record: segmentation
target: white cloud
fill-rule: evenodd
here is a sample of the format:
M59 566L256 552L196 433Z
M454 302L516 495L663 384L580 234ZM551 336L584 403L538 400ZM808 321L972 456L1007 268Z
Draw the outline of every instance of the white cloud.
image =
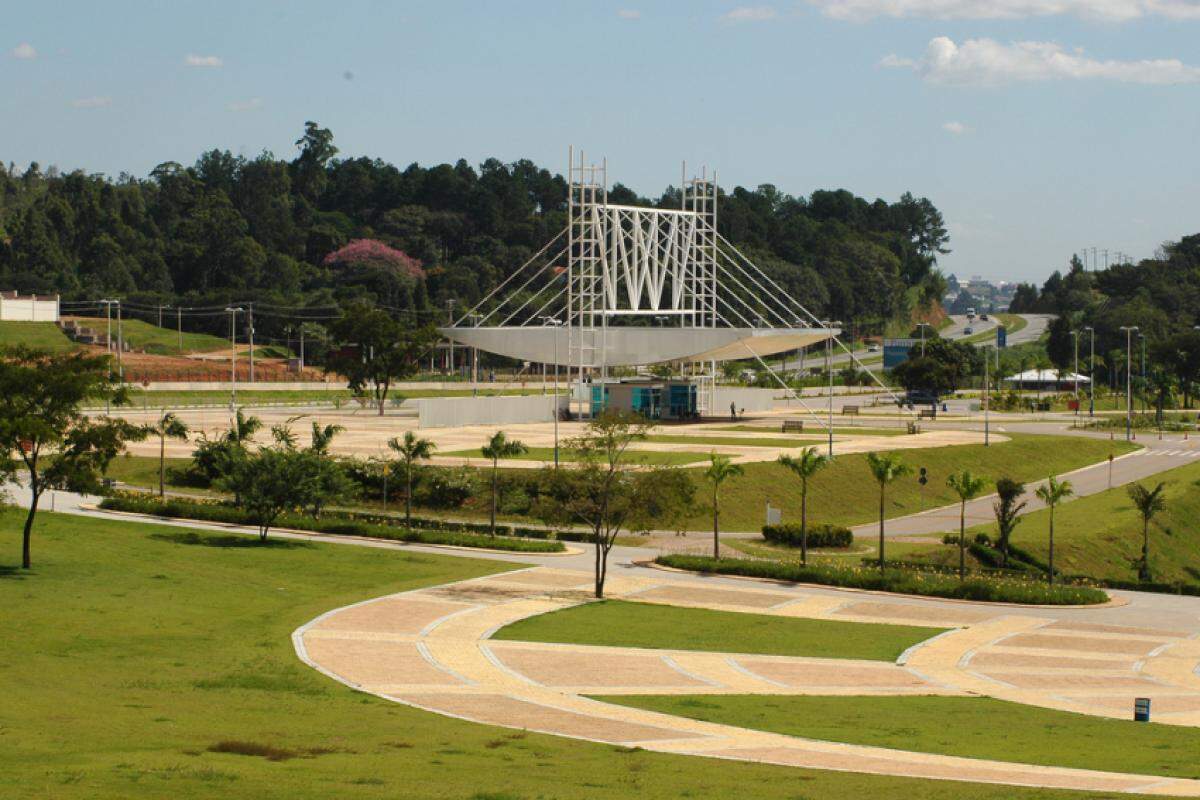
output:
M227 105L227 110L233 112L242 112L256 110L262 107L264 101L260 98L256 97L245 101L236 101Z
M213 68L223 66L223 61L220 57L213 55L209 55L205 56L193 54L188 54L184 60L185 65L191 67Z
M22 42L11 51L11 55L15 58L25 60L30 60L37 57L37 51L32 45L26 42Z
M829 17L857 21L881 17L924 17L942 19L1017 19L1029 17L1068 15L1111 22L1121 22L1148 16L1160 16L1172 19L1200 19L1200 3L1196 0L806 0Z
M1100 79L1132 84L1161 85L1200 83L1200 67L1187 65L1176 59L1151 59L1134 61L1098 60L1085 56L1082 50L1067 51L1058 43L1030 41L1005 44L989 39L969 39L957 44L948 37L936 37L930 41L920 60L890 55L881 60L884 67L913 69L929 82L948 85L996 85L1017 82L1075 79Z
M947 121L942 126L943 130L954 135L961 135L970 132L972 129L963 123L956 121Z
M723 19L732 22L757 22L770 20L776 18L776 12L774 8L769 6L741 6L735 8L723 15Z
M109 107L112 103L112 98L108 96L93 96L89 97L81 98L72 101L72 107L80 109L89 109Z
M617 16L622 19L631 20L637 20L641 18L641 13L639 10L629 9L621 9L617 11Z

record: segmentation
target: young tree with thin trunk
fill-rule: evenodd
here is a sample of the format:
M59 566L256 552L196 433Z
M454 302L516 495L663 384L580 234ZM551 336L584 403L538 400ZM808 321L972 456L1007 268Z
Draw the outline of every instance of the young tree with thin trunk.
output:
M105 469L128 441L142 439L147 433L146 428L113 418L90 419L82 410L84 402L125 402L125 393L111 373L109 356L93 356L84 352L54 353L20 346L0 350L0 481L11 480L21 471L31 498L22 533L22 568L31 568L31 538L40 500L45 490L58 488L82 492L97 491Z
M503 431L497 431L481 449L482 455L492 461L491 488L490 533L494 537L496 530L496 520L498 500L498 463L500 459L512 458L525 453L528 449L523 443L517 440L509 440Z
M1058 504L1074 494L1073 487L1069 481L1060 481L1054 476L1049 476L1046 483L1039 487L1035 493L1038 498L1044 502L1049 509L1049 547L1048 580L1052 586L1054 579L1054 532L1055 510Z
M332 337L344 346L330 353L327 359L327 371L345 376L349 389L356 393L370 393L381 417L384 413L386 400L393 383L417 373L420 359L436 344L439 337L434 326L411 327L396 321L384 310L359 302L347 306L343 316L331 326Z
M160 498L165 497L165 444L167 437L183 441L187 440L189 432L188 426L172 412L167 412L164 408L161 416L151 427L151 432L160 438L159 490Z
M948 487L957 494L960 499L959 571L960 581L965 580L965 554L966 550L965 531L965 506L967 501L977 496L987 486L987 481L983 477L972 474L969 470L964 469L959 472L951 474L946 481Z
M402 439L393 437L388 443L388 447L399 455L399 462L406 488L405 497L405 515L406 527L411 527L411 505L413 477L417 460L428 460L436 448L435 444L430 440L418 437L411 431L406 431Z
M903 475L908 474L911 470L903 461L898 453L892 452L879 453L871 452L866 455L867 465L873 477L879 485L880 490L879 501L879 567L882 572L885 567L885 513L886 491L887 486Z
M796 457L781 455L778 459L778 463L792 471L801 480L801 555L803 564L807 564L807 502L808 482L815 474L829 464L828 457L819 453L816 447L808 447L801 451L800 455Z
M1008 564L1011 535L1021 518L1020 513L1027 505L1026 501L1016 502L1025 492L1024 484L1003 476L996 483L997 501L992 505L997 521L997 543L1002 555L1002 567L1007 568Z
M333 440L337 435L345 430L344 426L336 424L329 424L322 426L316 421L312 421L311 432L311 442L310 449L315 453L323 455L328 454Z
M1137 509L1142 518L1143 528L1143 539L1141 559L1139 565L1139 580L1143 582L1151 581L1151 572L1149 566L1149 548L1148 527L1153 517L1165 510L1166 504L1164 495L1165 483L1160 481L1153 490L1146 489L1143 485L1135 483L1127 487L1127 493Z
M719 493L721 485L727 480L744 475L744 468L740 465L734 464L729 457L712 452L710 456L710 465L705 471L704 476L712 485L713 535L713 559L719 559L719 522L720 504Z

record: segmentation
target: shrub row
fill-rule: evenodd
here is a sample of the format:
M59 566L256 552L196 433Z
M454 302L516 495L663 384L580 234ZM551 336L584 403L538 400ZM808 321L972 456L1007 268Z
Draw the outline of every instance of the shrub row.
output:
M493 549L520 552L560 552L564 550L562 542L483 535L479 533L402 527L394 524L381 524L346 518L341 515L331 514L319 519L295 514L281 515L275 526L333 535L353 535L417 543ZM123 493L103 499L99 507L109 510L142 513L157 516L246 525L256 524L253 517L245 511L224 503L197 501L173 498L165 500Z
M853 543L853 534L848 528L829 524L822 524L808 527L807 546L811 548L850 548ZM800 547L802 535L801 526L796 524L783 524L779 525L765 525L762 529L762 536L767 542L793 547Z
M807 583L937 597L980 601L1054 605L1079 605L1104 603L1108 596L1101 590L1086 586L1049 586L1045 583L992 576L973 576L964 581L948 575L889 567L882 571L865 567L844 568L804 565L794 562L782 562L741 559L714 559L706 556L664 555L656 558L656 563L670 567L704 573L746 576L799 583Z

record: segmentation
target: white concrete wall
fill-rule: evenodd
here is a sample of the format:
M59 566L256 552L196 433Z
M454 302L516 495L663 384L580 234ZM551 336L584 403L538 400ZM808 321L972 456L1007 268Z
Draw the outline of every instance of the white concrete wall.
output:
M413 400L417 405L420 428L453 427L469 425L512 424L553 421L556 398L552 395L532 395L526 396L431 398ZM568 398L564 395L557 398L557 405L560 409L567 407Z
M16 299L0 297L0 321L22 321L57 322L59 318L59 304L57 300L35 300L30 297L25 297Z

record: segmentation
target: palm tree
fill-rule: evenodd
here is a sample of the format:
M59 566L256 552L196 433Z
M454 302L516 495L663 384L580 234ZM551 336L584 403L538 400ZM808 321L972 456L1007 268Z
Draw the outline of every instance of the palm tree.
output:
M406 488L405 501L405 515L406 527L411 527L411 505L413 472L417 461L430 458L436 446L433 442L427 439L417 437L412 431L406 431L402 440L394 437L388 442L389 448L398 453L400 462L404 475Z
M801 549L802 563L807 564L807 516L806 512L808 480L829 463L828 457L819 453L816 447L809 447L802 450L799 456L795 457L784 455L779 456L778 463L792 471L801 480Z
M1053 584L1054 572L1054 518L1056 506L1065 499L1073 495L1073 487L1069 481L1058 481L1055 476L1049 476L1046 483L1036 490L1036 496L1044 502L1050 510L1049 523L1049 562L1048 579L1051 585Z
M188 426L172 412L167 412L164 408L162 414L155 424L149 426L151 431L160 438L159 492L160 498L165 497L165 442L168 437L186 441L189 433Z
M1165 482L1159 482L1153 490L1149 490L1140 484L1132 484L1127 487L1127 493L1142 517L1143 523L1143 537L1142 556L1139 568L1139 580L1145 582L1151 580L1151 575L1148 563L1148 527L1151 520L1155 515L1165 510L1166 503L1163 494L1165 486Z
M964 469L959 472L949 475L946 482L948 487L960 497L959 581L965 580L965 503L979 494L987 484L986 479L981 476L974 475L968 469Z
M250 438L262 427L262 422L258 417L245 415L242 408L237 408L232 426L226 434L226 438L235 442L241 443Z
M998 498L993 507L997 522L997 542L1002 554L1002 566L1007 567L1009 552L1009 544L1012 532L1020 521L1020 513L1027 505L1027 501L1017 502L1025 490L1024 484L1007 477L1002 477L996 481L996 490Z
M482 456L492 460L490 531L491 535L495 536L498 490L498 461L503 458L511 458L525 453L528 449L525 444L517 440L509 440L503 431L497 431L481 449Z
M713 452L710 456L710 464L703 476L713 484L713 542L714 548L713 555L714 559L719 559L719 490L722 483L728 479L740 476L744 474L743 466L733 463L728 456L720 455Z
M866 462L873 476L880 486L879 518L879 565L881 572L885 565L885 550L884 527L886 486L911 471L896 452L880 453L871 452L866 454Z
M345 430L343 426L335 424L330 424L323 427L316 421L312 421L311 446L311 450L315 453L323 455L327 454L330 446L335 436Z

